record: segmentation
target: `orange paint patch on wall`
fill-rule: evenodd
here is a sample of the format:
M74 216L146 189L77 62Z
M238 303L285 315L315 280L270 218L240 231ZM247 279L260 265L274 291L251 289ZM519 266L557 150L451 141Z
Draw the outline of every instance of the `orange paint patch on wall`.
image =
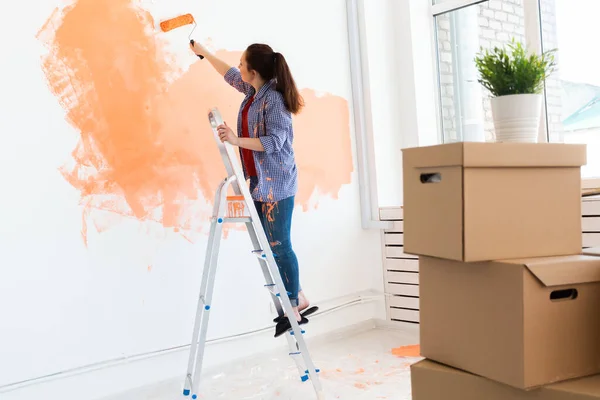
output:
M188 240L191 232L201 232L206 225L216 187L226 173L221 161L206 115L210 108L217 106L230 126L235 126L239 104L244 96L228 86L206 61L198 61L181 74L171 56L163 50L160 34L152 32L153 18L130 0L78 0L71 6L53 13L37 36L48 44L50 52L44 59L42 67L51 90L67 113L67 121L80 132L80 140L73 152L73 161L60 169L67 181L81 193L81 202L84 207L82 234L85 240L88 233L87 218L100 218L94 225L100 230L107 229L106 211L144 221L152 221L181 232ZM304 90L307 108L295 121L297 159L300 172L300 192L297 200L306 207L309 198L315 191L335 197L343 184L349 183L352 166L347 101L333 96L317 98L312 91ZM217 54L232 65L238 65L241 52L221 52Z
M295 201L301 205L305 211L308 209L309 199L315 192L319 195L328 195L337 200L342 185L351 183L351 174L353 170L350 130L350 118L347 100L337 96L329 95L318 97L314 91L306 89L301 91L306 107L294 119L294 147L299 173L299 190Z

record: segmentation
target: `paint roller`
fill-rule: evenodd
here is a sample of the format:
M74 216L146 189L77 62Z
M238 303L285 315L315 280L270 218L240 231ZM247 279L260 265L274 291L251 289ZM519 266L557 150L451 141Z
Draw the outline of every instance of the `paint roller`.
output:
M174 29L187 25L193 24L194 26L190 33L188 37L190 39L190 43L194 46L194 41L191 37L197 25L193 16L189 13L180 16L163 21L160 24L160 29L164 32L168 32ZM201 55L197 55L201 60L205 57Z

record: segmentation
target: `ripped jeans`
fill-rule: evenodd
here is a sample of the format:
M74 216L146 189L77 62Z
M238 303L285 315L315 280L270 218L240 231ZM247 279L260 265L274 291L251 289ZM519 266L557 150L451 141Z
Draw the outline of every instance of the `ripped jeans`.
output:
M291 228L292 216L294 205L294 195L283 200L276 202L263 202L253 201L257 210L279 270L281 276L286 289L288 292L290 301L293 307L299 307L298 294L300 290L298 261L291 243Z

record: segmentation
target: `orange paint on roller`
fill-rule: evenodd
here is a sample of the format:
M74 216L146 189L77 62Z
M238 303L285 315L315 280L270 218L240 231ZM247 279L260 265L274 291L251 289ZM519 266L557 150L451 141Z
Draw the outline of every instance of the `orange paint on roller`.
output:
M182 26L193 24L195 21L191 14L186 14L161 22L160 27L163 32L167 32Z
M189 35L190 42L193 46L194 41L191 37L197 25L193 16L189 13L167 20L160 23L160 28L163 32L167 32L182 26L193 24L195 26L192 30ZM205 57L202 55L197 55L201 60Z

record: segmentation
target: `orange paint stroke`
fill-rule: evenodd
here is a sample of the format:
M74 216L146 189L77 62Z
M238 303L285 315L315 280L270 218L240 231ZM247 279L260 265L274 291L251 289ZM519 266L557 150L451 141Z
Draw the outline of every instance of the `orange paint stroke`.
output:
M420 357L420 345L410 345L408 346L404 346L392 349L392 354L399 357Z
M263 206L263 211L268 222L273 223L275 220L273 213L278 204L277 202L273 202L269 203L264 203Z
M66 180L81 193L81 203L84 207L82 237L87 244L87 220L91 218L100 231L119 221L106 222L106 212L141 221L157 222L191 240L191 234L205 230L216 187L226 174L206 116L208 109L217 105L225 119L234 127L242 95L228 86L206 61L197 61L186 72L179 71L171 55L166 52L160 34L153 32L153 18L130 0L77 0L74 4L53 13L37 35L50 50L42 65L50 89L65 110L68 122L80 132L80 139L72 154L73 160L60 169ZM307 106L298 117L294 117L295 143L300 182L297 202L307 210L310 197L314 194L336 197L342 185L350 183L352 168L348 105L346 100L333 96L317 97L313 91L306 89L302 91ZM238 65L241 53L220 51L216 54L231 65Z
M311 90L301 90L306 106L294 120L294 149L297 159L299 174L299 188L295 203L302 206L304 211L308 210L309 199L315 192L318 197L326 195L336 199L342 186L351 182L351 175L353 170L350 131L350 118L347 100L339 97L330 95L319 97ZM319 207L317 202L314 207Z

